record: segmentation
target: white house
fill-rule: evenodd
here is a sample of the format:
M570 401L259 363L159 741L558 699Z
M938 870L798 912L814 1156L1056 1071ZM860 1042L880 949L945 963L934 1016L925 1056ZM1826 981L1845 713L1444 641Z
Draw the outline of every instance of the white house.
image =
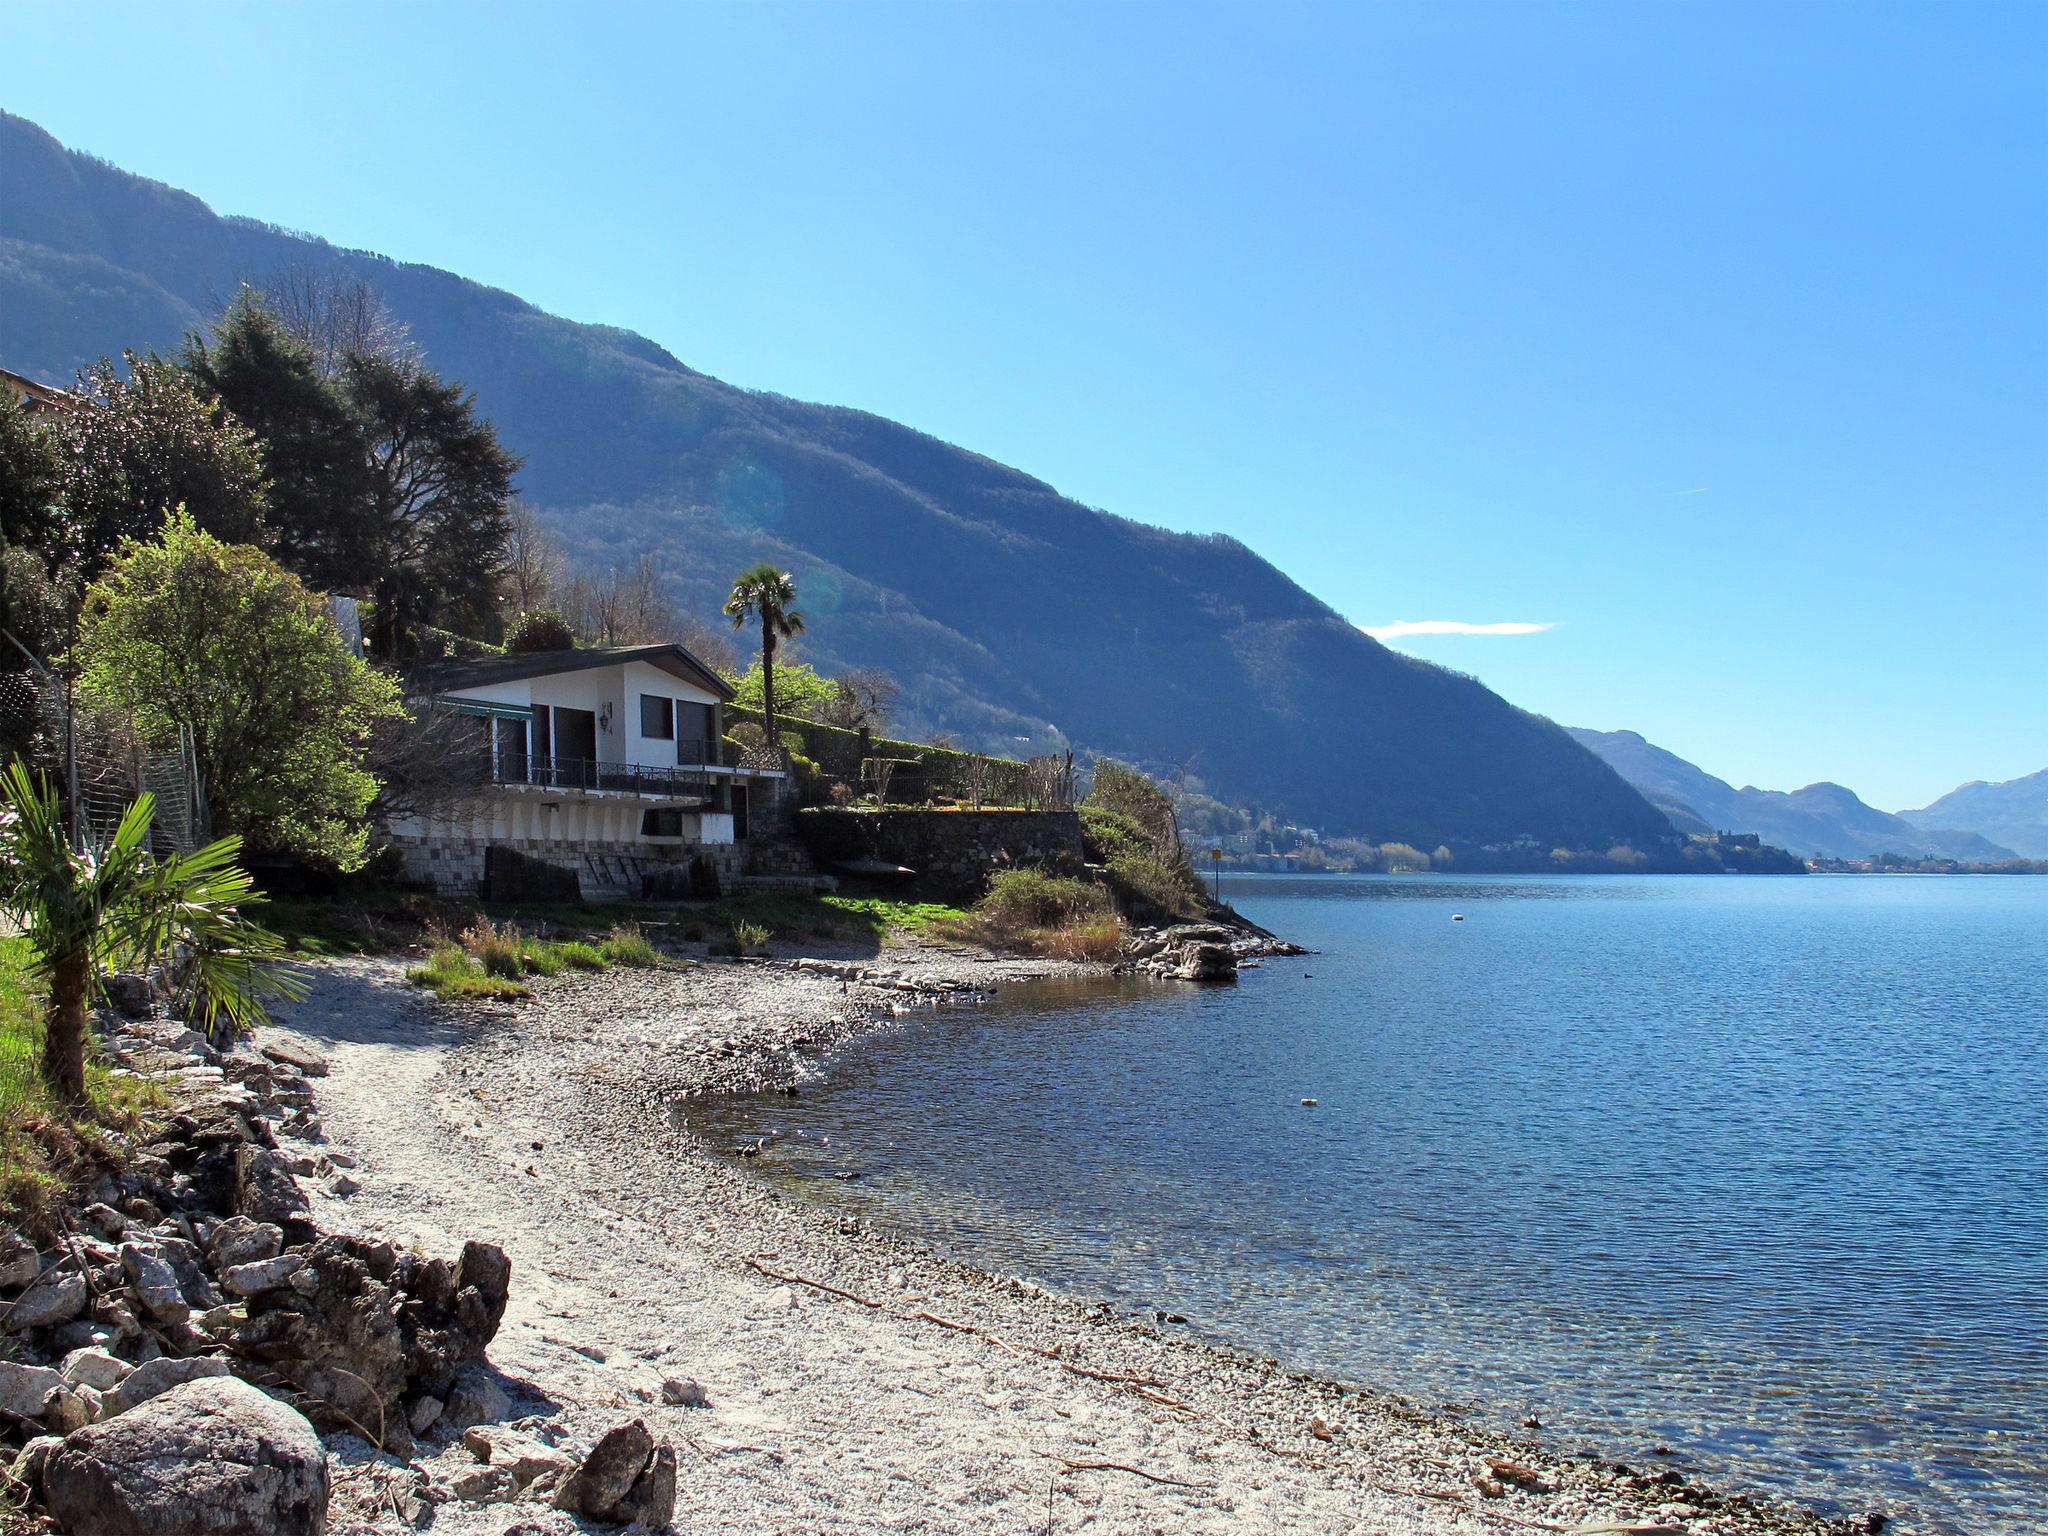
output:
M725 762L723 706L734 694L727 683L678 644L659 644L495 656L428 666L408 680L411 706L475 722L452 735L453 792L434 796L431 809L391 817L385 829L411 877L449 894L478 890L494 847L576 871L585 895L639 896L649 876L705 859L727 879L743 870L750 816L778 802L784 782L779 756L738 764Z

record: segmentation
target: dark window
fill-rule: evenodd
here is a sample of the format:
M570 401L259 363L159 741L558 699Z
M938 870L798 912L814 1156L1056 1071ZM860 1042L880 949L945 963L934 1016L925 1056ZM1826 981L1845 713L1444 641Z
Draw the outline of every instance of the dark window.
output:
M640 702L641 712L641 734L644 738L661 739L674 739L674 705L672 699L642 694Z
M719 758L715 750L713 706L679 700L677 707L677 759L680 764L715 763Z
M643 814L642 835L649 837L680 837L684 835L683 820L684 812L677 808L647 809Z

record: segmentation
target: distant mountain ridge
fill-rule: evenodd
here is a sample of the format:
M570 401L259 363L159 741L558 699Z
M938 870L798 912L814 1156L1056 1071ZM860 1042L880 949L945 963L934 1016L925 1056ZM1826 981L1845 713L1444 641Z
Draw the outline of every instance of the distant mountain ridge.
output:
M303 262L369 279L439 371L470 386L510 447L527 456L520 486L571 550L589 559L625 559L656 548L679 601L710 615L737 568L768 557L797 573L811 624L805 647L820 665L884 665L904 682L905 727L1012 752L1074 745L1160 768L1189 763L1214 792L1329 829L1431 846L1537 839L1546 845L1650 847L1672 836L1665 817L1554 724L1514 708L1474 681L1387 650L1234 539L1173 534L1080 506L1033 477L873 415L740 390L686 367L658 345L620 329L571 323L450 273L351 251L245 219L221 219L196 198L67 150L31 123L0 113L0 365L53 380L122 347L171 349L245 281Z
M1984 862L2010 857L2014 851L1972 831L1919 824L1872 808L1846 787L1824 781L1790 792L1734 787L1634 732L1571 728L1571 735L1610 764L1684 831L1718 830L1759 833L1763 841L1802 856L1857 858L1883 853Z
M2032 858L2048 858L2048 768L2016 779L1999 782L1973 781L1947 793L1920 810L1901 810L1900 817L1919 827L1955 827L1974 832Z

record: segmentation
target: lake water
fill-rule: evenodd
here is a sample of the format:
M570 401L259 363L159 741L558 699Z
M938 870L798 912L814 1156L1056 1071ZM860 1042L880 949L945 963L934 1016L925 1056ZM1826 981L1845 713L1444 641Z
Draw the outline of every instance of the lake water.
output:
M2048 1529L2048 880L2011 877L1391 877L1242 877L1224 883L1239 910L1322 954L1268 963L1230 987L1104 981L1018 988L986 1010L950 1010L846 1047L802 1097L743 1100L704 1110L696 1127L726 1147L778 1131L760 1172L991 1268L1134 1310L1183 1312L1198 1333L1315 1371L1510 1422L1539 1414L1552 1444L1642 1459L1658 1443L1728 1487L1802 1497L1839 1513L1891 1507L1897 1532L2019 1533Z

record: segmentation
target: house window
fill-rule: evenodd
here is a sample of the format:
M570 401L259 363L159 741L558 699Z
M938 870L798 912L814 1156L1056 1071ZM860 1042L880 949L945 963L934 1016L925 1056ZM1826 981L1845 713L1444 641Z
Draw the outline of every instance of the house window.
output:
M672 808L647 809L643 814L642 835L646 837L678 838L684 835L683 818L686 812Z
M643 738L669 740L674 738L674 705L672 699L642 694L640 699L641 719L641 734Z

